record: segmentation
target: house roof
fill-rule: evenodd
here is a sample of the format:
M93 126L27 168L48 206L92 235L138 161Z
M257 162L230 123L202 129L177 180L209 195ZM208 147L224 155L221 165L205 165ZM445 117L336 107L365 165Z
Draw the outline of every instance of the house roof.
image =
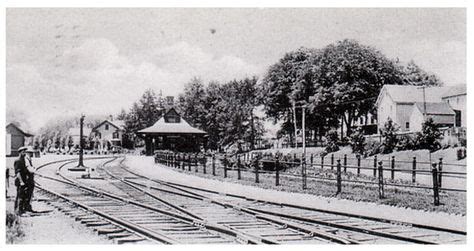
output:
M427 101L426 106L426 114L429 115L455 115L455 113L449 105L449 104L443 102L429 103ZM424 108L424 103L422 102L418 102L414 104L423 114Z
M125 122L122 120L112 120L114 121L109 120L105 120L99 124L93 128L92 127L93 132L95 130L104 124L107 123L111 124L111 125L120 130L124 130L125 126Z
M443 100L445 98L462 95L466 95L467 93L467 89L465 84L461 84L461 85L452 86L449 90L445 92L442 96Z
M26 132L21 129L16 125L14 123L10 123L5 127L7 127L11 126L15 128L20 132L26 137L31 137L35 135Z
M168 134L206 134L206 132L199 129L195 128L190 125L182 118L179 119L179 122L166 122L165 117L172 111L177 114L177 113L173 108L163 116L152 126L139 131L137 133L146 134L161 134L159 133Z
M71 128L68 130L68 134L72 136L80 136L80 128ZM83 127L83 135L90 135L91 133L91 128Z
M423 90L420 86L408 85L384 85L381 90L377 99L376 104L377 106L380 101L383 95L386 93L391 97L394 102L399 103L410 103L423 102ZM425 102L441 102L442 100L443 94L447 92L451 87L425 87Z

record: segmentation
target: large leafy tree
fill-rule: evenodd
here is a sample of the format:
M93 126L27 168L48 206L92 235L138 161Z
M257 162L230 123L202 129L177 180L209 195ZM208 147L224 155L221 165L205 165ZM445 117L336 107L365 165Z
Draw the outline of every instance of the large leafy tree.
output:
M426 86L441 86L442 84L441 80L435 75L434 74L430 74L425 71L418 66L412 59L406 66L400 66L403 74L403 79L405 83L409 85Z

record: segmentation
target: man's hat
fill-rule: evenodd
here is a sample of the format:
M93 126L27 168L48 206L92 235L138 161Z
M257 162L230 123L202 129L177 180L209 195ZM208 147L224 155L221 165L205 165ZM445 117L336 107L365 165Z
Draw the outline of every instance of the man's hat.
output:
M19 152L25 151L29 148L25 146L23 146L19 148L18 151Z
M34 150L32 146L28 146L26 150L26 152L34 152Z

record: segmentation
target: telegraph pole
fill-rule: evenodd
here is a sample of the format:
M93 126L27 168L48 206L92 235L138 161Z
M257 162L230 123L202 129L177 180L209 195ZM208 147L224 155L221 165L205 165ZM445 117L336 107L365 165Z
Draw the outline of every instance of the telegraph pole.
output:
M297 119L296 114L296 104L297 103L293 102L293 119L294 123L295 137L295 149L298 149L297 134L297 124L296 117Z

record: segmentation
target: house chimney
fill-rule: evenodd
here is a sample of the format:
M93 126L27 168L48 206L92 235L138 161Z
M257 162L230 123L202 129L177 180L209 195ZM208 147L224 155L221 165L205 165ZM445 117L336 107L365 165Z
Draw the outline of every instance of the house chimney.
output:
M113 121L113 115L109 115L110 121Z

